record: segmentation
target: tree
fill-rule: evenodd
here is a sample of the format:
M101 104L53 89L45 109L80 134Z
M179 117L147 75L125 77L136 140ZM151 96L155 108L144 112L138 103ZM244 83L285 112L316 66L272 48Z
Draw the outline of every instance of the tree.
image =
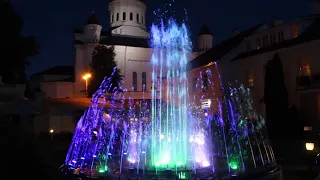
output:
M0 67L0 76L2 76L3 82L8 84L25 83L26 77L26 66L30 64L27 57L33 56L37 54L37 45L35 37L29 36L25 36L21 35L23 25L23 21L22 17L18 15L15 11L14 6L8 1L0 0L0 23L2 28L0 28L0 40L1 38L0 52L2 59L2 64Z
M286 124L286 120L288 117L288 94L287 89L284 82L284 77L281 59L279 57L278 53L276 53L273 58L273 59L268 61L265 68L265 80L264 97L264 101L266 105L266 114L268 129L271 135L279 136L284 131Z
M115 60L115 55L114 48L113 46L99 45L94 49L94 50L92 58L91 69L93 76L90 80L90 83L88 89L88 95L90 98L93 94L99 87L101 83L105 77L110 77L114 71L114 68L118 67L117 66L117 64ZM114 88L118 87L121 85L122 77L119 69L116 69L115 74L110 78L112 78L111 82L112 86L110 89L109 93L113 92Z

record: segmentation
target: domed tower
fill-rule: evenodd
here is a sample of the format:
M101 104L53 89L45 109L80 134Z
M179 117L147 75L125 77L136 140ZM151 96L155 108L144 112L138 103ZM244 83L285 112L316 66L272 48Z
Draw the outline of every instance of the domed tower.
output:
M312 14L320 14L320 0L310 0L311 15Z
M145 27L146 19L146 4L144 0L110 0L109 4L110 20L110 25L113 30L112 31L112 35L128 36L135 37L145 38L149 38L149 34L146 30L146 25Z
M83 30L84 38L84 42L87 43L98 43L100 40L100 36L102 28L102 27L98 20L97 19L95 14L93 13L92 13L85 25Z
M208 27L204 25L201 30L198 36L197 43L197 49L200 51L206 51L212 48L213 44L213 36L211 32L209 31Z

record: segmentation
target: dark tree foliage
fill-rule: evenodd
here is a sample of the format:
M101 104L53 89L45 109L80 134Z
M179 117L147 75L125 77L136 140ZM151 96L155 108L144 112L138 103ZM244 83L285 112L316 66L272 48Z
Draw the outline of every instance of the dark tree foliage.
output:
M1 41L0 46L0 52L2 59L2 64L0 67L0 76L2 76L3 82L8 84L25 83L26 78L26 74L25 70L27 65L30 65L30 62L28 61L28 57L33 56L37 54L37 45L35 37L21 35L23 25L23 21L22 17L17 14L12 4L8 1L0 0L0 22L1 26L0 31L0 37Z
M115 60L115 56L114 47L112 46L98 45L94 50L93 54L92 59L91 67L92 77L90 80L88 90L88 95L90 98L93 94L99 87L101 83L105 77L110 77L114 70L117 66L117 64ZM119 69L117 69L111 81L112 85L112 87L109 92L113 92L114 87L119 87L120 84L121 86L122 77Z
M271 135L279 136L283 132L285 131L285 126L287 122L288 114L288 94L287 89L284 82L284 76L281 59L280 59L278 54L276 53L273 58L273 59L268 61L265 68L265 82L264 97L264 101L266 105L266 112L268 129Z

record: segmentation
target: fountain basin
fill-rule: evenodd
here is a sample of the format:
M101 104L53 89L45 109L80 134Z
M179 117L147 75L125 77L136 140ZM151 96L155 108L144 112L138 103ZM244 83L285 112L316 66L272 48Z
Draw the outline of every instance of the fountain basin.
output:
M282 170L280 166L274 165L276 166L271 166L257 169L244 173L212 173L212 170L208 168L206 169L199 169L196 174L190 170L184 170L176 172L171 170L162 171L156 172L158 171L150 171L139 169L140 170L134 169L129 169L121 174L118 171L113 174L104 173L106 174L100 174L92 173L90 178L90 174L78 173L80 174L73 174L74 169L65 168L61 169L61 179L65 180L69 180L78 178L91 180L95 179L122 180L127 180L131 179L136 180L136 179L143 180L150 180L154 179L161 180L161 179L166 180L195 180L193 179L200 180L282 180Z

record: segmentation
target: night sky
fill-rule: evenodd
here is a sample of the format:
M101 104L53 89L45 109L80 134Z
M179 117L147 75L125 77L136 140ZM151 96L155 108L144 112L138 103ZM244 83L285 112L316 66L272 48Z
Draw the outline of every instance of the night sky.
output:
M35 35L40 45L39 54L35 57L30 58L32 65L28 67L27 74L29 75L57 65L72 65L74 55L72 37L73 28L82 28L89 16L94 10L104 30L107 30L109 22L108 0L12 0L17 12L22 15L25 21L23 32L26 35ZM177 9L177 13L179 18L184 16L180 10L186 8L188 13L187 18L187 24L190 28L193 41L199 32L202 25L206 24L213 33L215 44L230 37L233 29L245 30L257 24L268 21L273 17L278 17L284 20L288 20L309 14L309 0L176 0L176 3L172 9ZM164 4L172 2L172 0L148 0L147 26L149 27L152 21L157 18L153 15L153 11L164 6Z

